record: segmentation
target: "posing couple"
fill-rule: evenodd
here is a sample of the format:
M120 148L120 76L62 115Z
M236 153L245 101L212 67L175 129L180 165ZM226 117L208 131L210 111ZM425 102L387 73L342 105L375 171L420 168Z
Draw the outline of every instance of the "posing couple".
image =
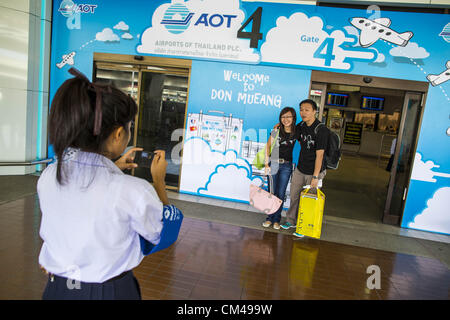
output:
M324 154L328 141L328 136L326 126L321 126L316 134L315 129L321 122L316 118L317 106L314 100L307 99L300 102L300 114L302 121L296 125L296 110L290 107L286 107L280 112L279 121L268 140L266 149L265 166L265 173L268 177L269 185L269 191L283 201L284 201L287 184L292 173L292 178L290 190L290 206L287 212L285 223L280 226L283 203L274 214L268 215L262 225L267 228L271 226L275 229L288 229L296 227L297 217L299 206L299 200L301 191L307 184L314 188L320 187L323 179L326 173L326 165L324 159ZM293 171L293 150L296 141L299 141L301 148L296 168ZM275 138L276 140L272 153L270 150ZM292 235L299 237L304 236L295 232Z

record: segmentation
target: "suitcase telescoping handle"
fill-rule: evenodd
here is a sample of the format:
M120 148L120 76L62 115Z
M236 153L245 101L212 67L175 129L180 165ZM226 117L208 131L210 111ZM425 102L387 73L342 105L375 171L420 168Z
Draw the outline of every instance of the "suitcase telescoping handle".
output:
M208 110L207 113L219 113L223 115L226 114L224 112L216 110Z
M227 116L226 117L225 112L217 110L209 110L205 112L208 114L213 113L217 113L222 115L225 119ZM202 110L201 109L199 113L200 115L200 120L202 120L202 118L203 114L204 114ZM228 117L230 120L230 125L231 123L232 115L231 113Z
M206 111L206 114L213 113L217 113L222 115L225 116L225 113L223 111L215 110L210 110ZM200 110L199 115L200 115L200 119L201 119L204 113L203 114L203 110Z
M229 114L229 116L227 116L226 117L225 112L217 110L209 110L205 113L211 114L209 113L216 113L221 114L224 118L227 117L230 119L230 125L231 123L231 119L233 118L232 114Z
M205 112L207 113L205 114L216 113L221 114L225 119L226 117L226 116L224 112L223 111L215 110L209 110ZM204 114L202 110L200 110L199 115L199 121L202 122L203 120L203 116ZM230 114L229 119L230 117L230 122L232 118L232 114Z

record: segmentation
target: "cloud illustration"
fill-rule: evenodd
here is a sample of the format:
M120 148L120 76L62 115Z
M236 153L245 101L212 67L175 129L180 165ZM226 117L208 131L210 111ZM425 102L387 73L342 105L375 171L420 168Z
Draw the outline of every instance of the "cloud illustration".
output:
M405 47L400 47L400 46L392 48L389 52L392 56L397 57L403 57L413 59L423 59L429 57L430 54L427 52L425 48L420 47L417 43L413 42L409 42Z
M226 165L222 165L218 166L211 176L207 184L203 187L198 189L199 194L231 199L236 199L244 201L249 201L249 196L250 184L254 184L260 187L262 180L259 178L253 178L249 177L249 172L247 168L238 166L234 164L230 164Z
M427 201L427 207L419 214L415 217L413 221L408 224L408 227L417 229L426 230L432 230L438 232L449 234L450 232L450 217L448 209L450 206L450 187L444 187L437 190L434 194L432 198Z
M375 57L376 52L371 49L363 49L347 47L346 49L342 48L344 44L353 45L356 40L354 35L347 36L342 30L338 30L332 31L329 35L328 31L323 30L324 24L323 20L317 16L309 17L303 13L299 12L293 14L288 18L283 16L276 19L276 26L267 32L266 41L261 48L261 60L268 62L325 67L336 69L350 70L352 67L351 59L367 60L368 62L372 61ZM326 57L331 58L327 62ZM332 51L332 55L328 54Z
M377 56L376 60L371 63L380 63L380 64L384 62L385 60L385 55L379 52L377 49L373 48L373 49L377 51Z
M248 172L252 172L251 166L245 159L238 157L237 153L233 150L229 150L225 152L214 151L206 141L198 137L194 137L189 139L184 143L183 150L182 168L180 186L180 190L197 193L199 188L204 188L210 179L212 173L215 172L218 166L232 164ZM227 176L226 180L229 184L230 179L235 179L231 176ZM231 185L235 185L234 181Z
M112 28L123 31L127 31L129 30L129 26L123 21L121 21Z
M342 28L348 33L348 34L356 37L356 39L359 39L359 36L360 34L358 29L352 26L346 26ZM351 46L356 47L360 47L359 41L356 40L354 44Z
M412 170L411 179L416 180L428 182L436 182L435 176L438 176L446 178L450 178L450 173L437 172L432 170L434 168L439 168L439 165L435 165L433 161L429 160L425 162L422 160L422 156L420 153L416 153L415 158L414 165Z
M129 33L124 33L122 36L123 39L129 40L133 39L133 36Z
M119 42L120 40L120 38L114 33L112 29L108 28L104 28L102 32L98 32L96 35L96 39L97 41L108 42Z
M384 54L380 53L377 49L372 47L376 52L377 50L377 56L376 60L368 64L375 67L383 68L387 67L387 63L385 61L386 58Z

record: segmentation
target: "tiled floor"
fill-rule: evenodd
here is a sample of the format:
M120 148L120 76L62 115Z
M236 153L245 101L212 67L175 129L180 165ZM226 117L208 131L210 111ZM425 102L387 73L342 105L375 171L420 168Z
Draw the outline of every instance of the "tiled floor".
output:
M449 299L450 271L444 264L434 259L345 245L307 238L296 240L292 236L224 224L185 218L178 241L170 248L147 257L134 272L139 281L144 299L445 299ZM0 205L0 234L1 240L0 299L40 299L47 278L38 268L38 255L42 242L39 236L40 213L36 195L26 197ZM380 289L367 289L367 282L371 274L367 273L367 268L373 264L380 268Z

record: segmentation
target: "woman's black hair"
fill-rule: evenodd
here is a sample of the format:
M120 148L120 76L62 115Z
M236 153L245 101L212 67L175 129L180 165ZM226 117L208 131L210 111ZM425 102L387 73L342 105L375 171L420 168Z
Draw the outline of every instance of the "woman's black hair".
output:
M284 136L288 136L292 137L295 133L296 123L296 112L294 108L290 107L286 107L282 109L279 115L280 131ZM281 120L282 116L290 111L292 115L293 116L290 133L287 133Z
M70 72L76 77L67 80L59 87L53 99L51 106L48 125L49 141L53 146L55 154L58 159L57 166L57 182L63 185L62 170L62 160L64 151L70 147L77 148L87 152L102 154L104 150L104 143L115 128L124 127L128 133L127 124L133 120L137 112L137 105L131 97L113 86L92 83L76 69L72 68Z

